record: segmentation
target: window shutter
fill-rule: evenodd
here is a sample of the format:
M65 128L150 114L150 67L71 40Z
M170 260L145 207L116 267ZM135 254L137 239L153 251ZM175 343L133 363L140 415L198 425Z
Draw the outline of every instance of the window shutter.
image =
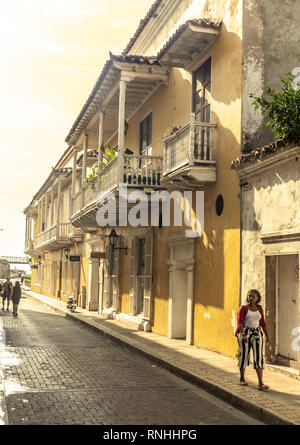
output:
M134 237L131 242L131 261L130 282L130 315L135 315L135 299L136 279L136 240Z
M144 318L148 320L150 319L150 304L151 300L152 280L152 269L153 247L153 233L151 228L147 234L145 238L145 259L144 282Z

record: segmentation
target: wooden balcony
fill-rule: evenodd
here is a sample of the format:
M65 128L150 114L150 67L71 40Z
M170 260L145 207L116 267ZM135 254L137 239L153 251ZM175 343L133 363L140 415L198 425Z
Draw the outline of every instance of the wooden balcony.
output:
M173 188L192 187L216 182L216 163L213 156L212 149L212 132L216 128L216 124L196 122L193 114L190 122L173 134L164 139L164 157L162 185Z
M139 189L147 191L159 188L161 179L163 174L163 159L161 156L125 155L120 159L117 157L99 172L94 191L86 185L78 192L74 195L72 206L72 216L70 220L75 227L81 227L85 226L92 227L97 227L96 216L97 211L106 201L108 197L112 194L118 198L120 182L127 185L128 189Z
M38 234L35 243L35 250L52 250L72 244L74 238L78 238L82 239L82 234L79 233L77 229L71 227L70 223L59 223L61 224L56 224L44 231Z

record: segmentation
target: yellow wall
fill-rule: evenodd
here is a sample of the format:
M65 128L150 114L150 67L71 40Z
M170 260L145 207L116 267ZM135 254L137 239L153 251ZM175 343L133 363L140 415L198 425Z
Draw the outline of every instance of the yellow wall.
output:
M125 147L137 152L139 145L139 123L152 111L152 137L153 155L163 155L162 137L174 127L184 126L190 119L190 107L192 70L198 67L210 55L212 59L212 88L211 121L218 123L218 128L213 133L215 158L217 162L217 182L202 189L205 193L205 233L202 239L197 239L195 244L194 319L194 344L203 347L233 356L236 351L235 339L233 335L232 318L237 311L239 300L240 211L239 204L239 186L236 176L230 167L232 159L239 156L241 139L241 117L242 41L240 37L242 22L240 1L232 2L218 1L218 12L225 17L219 39L189 68L190 72L180 69L172 69L167 86L160 87L129 121L129 128L125 141ZM173 228L155 229L154 244L153 285L153 332L164 335L168 333L168 310L169 276L167 263L168 255L167 243L160 238L183 229ZM224 210L222 216L217 216L215 209L216 198L221 193L224 199ZM122 311L129 313L129 300L127 292L122 298ZM118 144L116 137L111 145ZM127 273L124 267L123 274Z

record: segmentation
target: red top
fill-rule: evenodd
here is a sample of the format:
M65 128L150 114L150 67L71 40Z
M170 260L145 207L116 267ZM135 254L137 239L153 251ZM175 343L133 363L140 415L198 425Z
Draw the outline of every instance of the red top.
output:
M244 327L245 317L248 311L248 304L244 305L246 306L241 306L238 313L237 322L237 328L235 333L236 337L239 332L239 325L243 325ZM264 313L262 308L259 304L257 307L261 315L261 320L260 318L259 325L262 327L266 327L266 325L264 317ZM246 310L242 309L245 308L246 308Z

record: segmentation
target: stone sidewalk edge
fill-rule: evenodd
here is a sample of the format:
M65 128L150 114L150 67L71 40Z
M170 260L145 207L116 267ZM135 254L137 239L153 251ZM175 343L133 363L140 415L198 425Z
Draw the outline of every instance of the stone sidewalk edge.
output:
M175 375L182 378L187 381L196 385L209 393L233 406L234 408L239 409L247 414L268 425L297 425L283 416L279 416L267 408L258 405L239 395L234 394L215 383L206 380L192 373L157 356L153 353L148 352L137 345L131 343L129 339L120 338L117 333L112 332L114 327L107 328L98 324L93 323L91 320L84 320L77 315L70 312L66 309L59 308L49 302L45 302L38 294L31 291L27 294L25 289L24 293L53 308L55 311L60 313L80 324L106 336L117 344L124 346L130 350L138 353L146 357L155 363L166 369Z

